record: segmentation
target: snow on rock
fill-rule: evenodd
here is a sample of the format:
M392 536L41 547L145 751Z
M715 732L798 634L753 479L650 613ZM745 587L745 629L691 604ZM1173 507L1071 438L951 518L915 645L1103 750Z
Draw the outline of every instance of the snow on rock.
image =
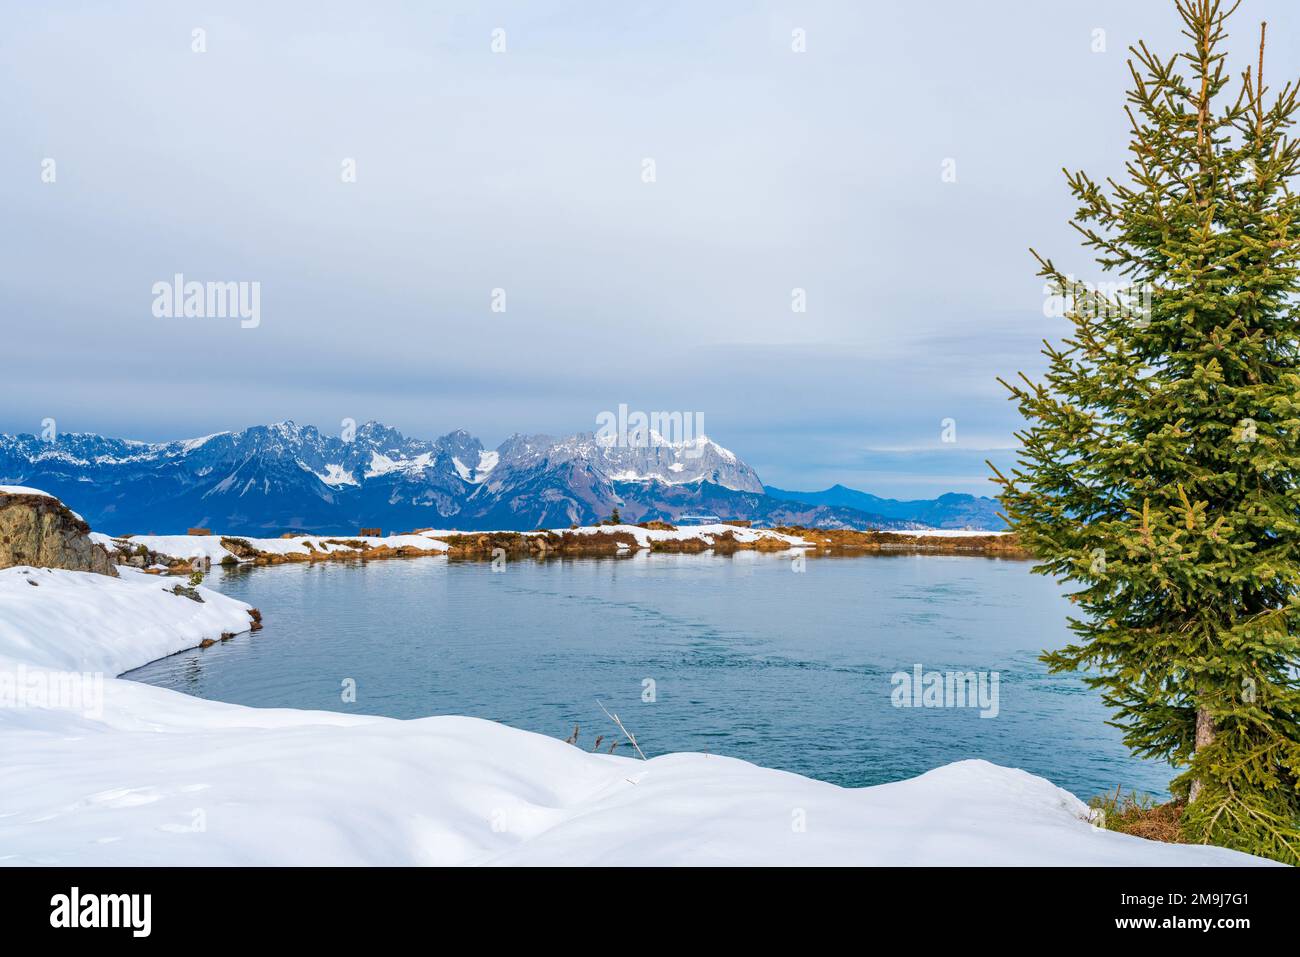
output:
M373 549L386 547L390 549L409 548L435 554L448 551L447 545L424 534L378 536L324 536L306 535L289 538L248 538L234 535L239 541L246 542L258 552L270 555L310 555L313 550L319 553L354 552L358 541ZM230 536L212 535L135 535L128 538L116 539L101 533L91 533L92 540L101 544L111 552L130 551L142 545L152 552L178 560L200 558L217 565L227 561L247 562L253 559L238 557L222 544L222 539Z
M335 487L345 485L356 486L360 484L351 473L338 464L327 464L325 473L314 473L324 484Z
M296 536L292 538L240 538L259 552L273 555L310 554L309 542L318 551L328 553L357 551L355 543L360 543L373 549L382 548L397 549L407 547L431 553L447 552L448 547L444 542L433 540L424 535L398 534L381 537L369 536ZM136 536L129 540L133 543L142 542L148 545L153 538L144 536ZM229 554L217 537L217 546ZM172 554L164 549L159 550L165 554ZM183 539L189 536L178 536Z
M0 494L13 495L24 495L51 498L56 498L49 493L42 490L23 486L7 485L0 485Z
M57 497L43 490L24 486L8 485L0 485L0 494L4 495L21 496L31 496L40 497L58 500ZM80 521L84 521L81 515L70 509L68 510Z
M433 454L428 452L422 453L412 458L394 459L377 451L373 451L368 469L364 473L364 477L368 479L389 474L393 472L418 473L430 466L433 461Z
M229 435L229 432L219 432L204 436L185 440L180 440L177 444L179 454L187 454L201 448L213 439L222 436Z
M477 463L474 467L467 466L459 457L452 456L453 465L461 479L470 484L481 484L486 480L499 461L499 453L495 451L480 450Z
M131 552L141 544L152 552L177 559L206 559L213 564L218 564L228 556L235 557L220 544L221 536L157 535L141 535L128 538L117 538L93 531L90 536L92 540L100 544L112 554L123 551Z

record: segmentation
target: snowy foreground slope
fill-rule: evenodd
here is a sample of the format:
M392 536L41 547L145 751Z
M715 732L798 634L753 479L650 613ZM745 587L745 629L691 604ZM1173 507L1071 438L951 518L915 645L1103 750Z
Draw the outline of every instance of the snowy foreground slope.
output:
M1268 863L1223 849L1156 844L1097 829L1085 822L1082 802L1043 779L980 761L965 761L895 784L852 790L718 756L675 754L642 760L588 753L554 739L477 719L441 716L409 721L318 712L254 709L211 702L110 677L128 668L247 625L247 606L202 587L203 604L166 593L172 582L124 569L122 579L61 570L12 568L0 572L0 864L940 864L1218 865ZM43 669L105 674L75 707L16 701L16 686L34 687Z

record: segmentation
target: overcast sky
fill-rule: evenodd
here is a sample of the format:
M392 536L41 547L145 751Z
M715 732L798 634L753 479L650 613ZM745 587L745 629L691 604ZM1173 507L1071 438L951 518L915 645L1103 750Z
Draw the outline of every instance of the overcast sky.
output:
M1072 237L1062 166L1118 175L1125 156L1126 47L1140 37L1161 52L1181 48L1173 5L1165 0L946 2L692 2L168 3L4 4L0 44L0 432L37 432L47 416L62 429L162 440L288 419L335 431L343 418L376 419L423 438L464 427L493 447L510 433L590 431L599 412L618 408L698 412L709 435L750 461L767 483L806 490L839 482L895 497L990 491L982 459L1014 445L1015 413L993 377L1040 369L1037 341L1063 332L1062 320L1045 319L1030 244L1082 278L1102 279ZM155 318L152 286L179 273L188 280L260 282L261 325L242 329L237 319ZM1297 77L1300 16L1293 1L1243 0L1231 43L1244 67L1267 18L1272 80ZM956 420L956 443L941 442L942 419ZM806 290L806 313L792 310L792 290ZM492 311L493 289L505 290L505 312Z

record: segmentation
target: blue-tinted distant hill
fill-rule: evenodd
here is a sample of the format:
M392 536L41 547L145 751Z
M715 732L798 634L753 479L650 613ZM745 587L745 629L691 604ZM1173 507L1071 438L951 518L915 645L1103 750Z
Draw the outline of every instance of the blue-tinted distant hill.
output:
M934 499L905 501L885 498L837 484L825 490L816 492L800 492L765 486L765 493L776 499L815 505L849 508L899 521L909 521L933 528L1003 530L1008 526L1000 514L1000 506L996 499L959 493L946 493Z

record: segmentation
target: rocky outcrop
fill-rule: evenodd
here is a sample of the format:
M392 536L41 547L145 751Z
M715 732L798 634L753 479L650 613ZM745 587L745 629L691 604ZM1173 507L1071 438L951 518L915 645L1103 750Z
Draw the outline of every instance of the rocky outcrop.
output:
M25 565L92 572L117 578L114 563L103 547L93 542L89 537L90 526L56 498L32 492L0 492L0 568Z
M142 544L134 544L128 536L112 540L112 546L105 546L110 556L117 565L127 565L140 569L147 574L170 575L189 575L196 571L206 572L210 566L210 560L206 558L190 558L173 556L153 550Z

